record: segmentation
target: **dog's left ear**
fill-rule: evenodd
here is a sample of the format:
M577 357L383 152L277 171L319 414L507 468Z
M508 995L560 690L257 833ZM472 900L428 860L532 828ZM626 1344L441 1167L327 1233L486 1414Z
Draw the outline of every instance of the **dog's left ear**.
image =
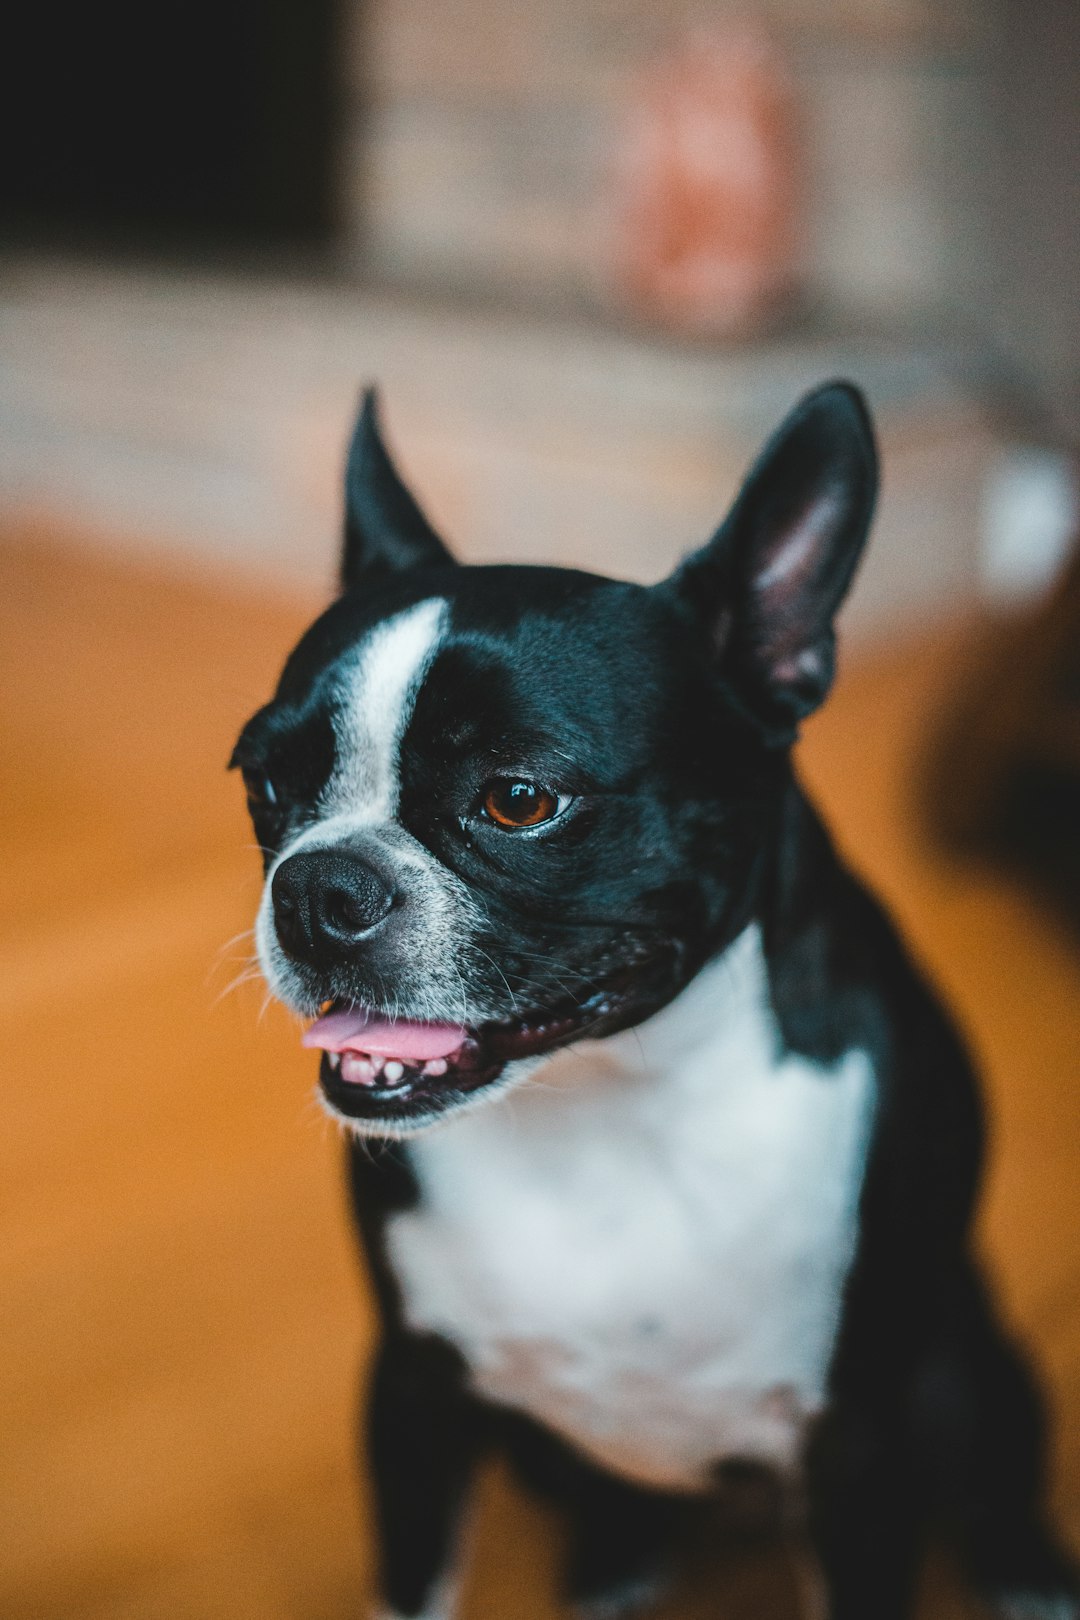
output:
M364 581L418 567L454 565L453 558L397 472L380 434L376 391L369 387L364 393L348 454L345 482L345 532L341 574L343 589L348 590Z
M663 589L675 589L703 624L718 670L772 743L785 744L793 739L800 721L825 699L834 674L834 616L850 584L873 514L878 483L877 456L871 421L861 393L849 383L831 382L806 396L775 432L751 469L724 524L705 548L689 557Z

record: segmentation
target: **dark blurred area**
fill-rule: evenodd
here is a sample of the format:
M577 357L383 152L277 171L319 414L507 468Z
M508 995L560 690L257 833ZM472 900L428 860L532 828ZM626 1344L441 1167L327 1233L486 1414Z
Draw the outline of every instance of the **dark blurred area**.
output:
M276 249L328 243L334 231L334 152L340 11L337 0L191 0L190 4L16 7L7 50L15 81L4 112L2 223L8 238L132 247Z

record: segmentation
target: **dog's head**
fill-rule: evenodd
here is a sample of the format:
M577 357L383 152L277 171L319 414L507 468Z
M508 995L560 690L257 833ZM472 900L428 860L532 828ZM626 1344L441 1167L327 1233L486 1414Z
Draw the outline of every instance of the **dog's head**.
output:
M522 1078L549 1049L637 1024L671 999L752 917L797 725L825 696L833 675L833 619L861 552L875 499L876 458L869 418L855 389L834 383L805 398L765 447L715 538L658 586L646 587L559 568L458 566L397 475L379 435L373 395L366 396L348 457L343 591L290 655L273 700L246 724L235 751L267 873L256 929L260 960L274 995L315 1022L304 1041L323 1049L320 1083L327 1104L360 1132L401 1136Z

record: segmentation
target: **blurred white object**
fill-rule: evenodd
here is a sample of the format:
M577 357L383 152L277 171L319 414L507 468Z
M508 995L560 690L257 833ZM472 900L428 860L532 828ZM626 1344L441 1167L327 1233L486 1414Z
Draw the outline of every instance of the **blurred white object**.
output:
M1037 596L1054 581L1080 525L1080 490L1075 463L1065 452L1029 445L1007 447L995 458L987 472L982 520L981 572L984 591L993 600L1008 601Z

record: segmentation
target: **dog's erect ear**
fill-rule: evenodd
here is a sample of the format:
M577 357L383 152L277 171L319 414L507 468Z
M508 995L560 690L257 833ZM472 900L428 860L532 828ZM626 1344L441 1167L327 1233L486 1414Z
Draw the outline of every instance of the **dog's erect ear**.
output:
M675 588L703 622L719 669L741 703L776 744L791 742L800 721L820 704L828 692L834 672L834 616L850 584L872 518L878 482L876 449L871 422L861 393L847 382L832 382L805 396L774 433L748 474L729 516L708 546L686 560L666 586Z
M369 387L364 393L347 460L345 484L345 535L341 574L343 589L351 589L363 580L422 566L452 565L454 561L393 465L380 434L376 391Z

